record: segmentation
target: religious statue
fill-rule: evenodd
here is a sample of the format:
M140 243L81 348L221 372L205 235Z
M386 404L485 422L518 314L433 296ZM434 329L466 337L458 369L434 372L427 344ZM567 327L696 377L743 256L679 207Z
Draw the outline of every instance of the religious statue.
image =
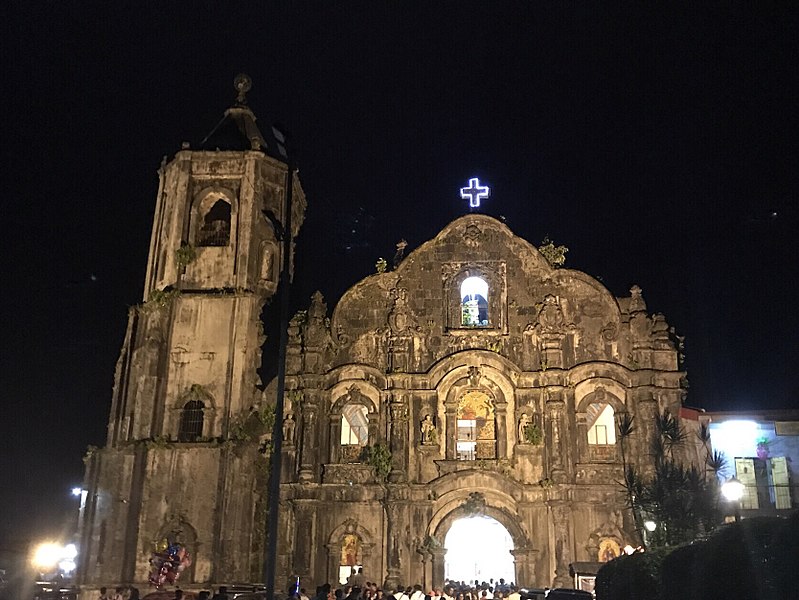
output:
M288 445L292 445L294 442L294 435L296 423L293 414L290 413L284 418L283 423L283 439Z
M479 367L475 366L469 366L467 376L469 383L470 387L478 387L480 382L481 374Z
M523 413L520 418L518 424L518 443L523 444L528 443L527 436L527 429L531 422L530 417L527 413Z
M429 413L424 416L424 417L420 423L421 439L421 444L432 444L436 442L436 427Z
M272 249L268 243L263 248L261 267L261 279L267 281L274 281L273 277L272 268L273 256Z

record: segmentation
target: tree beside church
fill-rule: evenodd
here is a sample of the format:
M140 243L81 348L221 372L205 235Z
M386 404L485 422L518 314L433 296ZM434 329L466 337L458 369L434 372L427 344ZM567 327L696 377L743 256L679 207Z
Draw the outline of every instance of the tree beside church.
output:
M242 97L200 149L183 148L162 169L142 306L132 309L117 370L106 446L87 457L86 484L89 494L82 519L80 578L87 587L146 581L152 547L162 538L179 537L194 559L179 581L185 587L261 579L269 418L281 419L283 436L278 580L299 575L309 589L363 566L365 577L391 585L421 582L426 587L442 584L447 567L447 533L458 519L481 515L498 521L513 541L508 558L516 582L529 586L571 586L570 564L602 561L639 542L620 482L624 476L616 416L634 414L638 428L625 442L626 461L646 472L656 416L666 412L678 419L683 395L678 355L664 316L648 314L641 290L633 286L629 297L615 298L599 281L580 271L553 267L541 253L500 221L475 212L456 219L395 265L355 283L330 311L319 292L288 326L286 403L283 415L271 415L274 385L260 391L261 308L276 289L281 255L279 236L286 170L279 137L263 136ZM291 235L298 233L306 203L298 182Z

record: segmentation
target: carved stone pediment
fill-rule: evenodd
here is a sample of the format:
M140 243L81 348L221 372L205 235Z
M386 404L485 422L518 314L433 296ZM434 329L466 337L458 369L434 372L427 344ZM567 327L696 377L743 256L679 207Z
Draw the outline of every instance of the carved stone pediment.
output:
M374 469L368 465L354 464L324 464L323 483L357 484L374 483Z

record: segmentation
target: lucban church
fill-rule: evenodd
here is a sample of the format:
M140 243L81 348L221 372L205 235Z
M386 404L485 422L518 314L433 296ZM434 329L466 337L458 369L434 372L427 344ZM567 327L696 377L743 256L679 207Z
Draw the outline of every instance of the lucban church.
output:
M283 423L277 583L296 575L310 592L321 582L337 583L361 566L366 579L392 585L440 586L446 578L513 581L526 586L572 586L572 565L605 561L639 541L621 489L622 455L613 415L632 412L638 425L625 456L645 469L656 412L679 415L682 398L678 354L662 314L649 315L639 287L620 299L585 272L553 267L537 249L497 219L473 212L445 225L436 237L407 253L397 265L357 281L331 309L319 292L289 323L285 412L274 416L275 384L258 380L263 336L260 311L277 290L282 254L281 234L287 169L280 133L259 128L241 90L236 104L198 148L185 147L162 165L142 305L132 308L116 372L106 446L88 452L84 487L89 491L81 516L79 577L86 589L129 583L145 588L154 544L168 537L186 545L194 560L178 581L185 590L224 583L262 580L269 449L273 418ZM297 237L306 206L303 190L295 178L290 236ZM476 204L488 192L474 180L462 192Z

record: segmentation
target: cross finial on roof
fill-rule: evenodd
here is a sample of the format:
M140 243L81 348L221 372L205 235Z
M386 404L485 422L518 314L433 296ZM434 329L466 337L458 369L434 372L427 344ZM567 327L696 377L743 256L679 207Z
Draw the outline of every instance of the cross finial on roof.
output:
M234 78L234 87L237 92L236 103L242 105L246 105L246 93L252 88L252 80L248 75L241 73Z
M479 179L477 178L471 178L468 183L469 183L468 187L462 188L460 190L461 197L464 199L468 199L470 208L479 208L481 199L488 198L490 191L489 186L480 186Z

